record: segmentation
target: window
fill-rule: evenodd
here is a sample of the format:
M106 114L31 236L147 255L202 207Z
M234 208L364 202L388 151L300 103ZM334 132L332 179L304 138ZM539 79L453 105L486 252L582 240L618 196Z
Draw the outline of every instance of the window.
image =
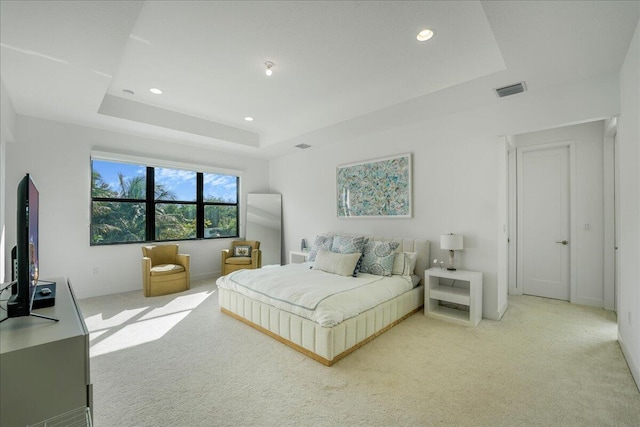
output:
M236 237L238 234L238 182L236 177L225 175L203 173L203 202L205 223L204 224L204 237Z
M238 237L238 208L239 176L198 172L181 169L149 166L96 159L92 159L91 245L153 241L185 240L203 238Z
M154 189L155 211L155 240L180 240L197 238L197 176L196 172L183 170L163 168L155 168L154 172L155 182Z

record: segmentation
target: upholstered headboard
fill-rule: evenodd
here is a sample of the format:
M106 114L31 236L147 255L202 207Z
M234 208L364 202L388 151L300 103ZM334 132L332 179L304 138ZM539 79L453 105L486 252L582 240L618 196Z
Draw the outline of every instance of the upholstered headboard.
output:
M399 245L395 252L417 252L417 259L414 273L421 278L421 283L424 284L424 271L430 267L430 241L425 239L421 239L397 237L388 238L368 235L363 236L378 241L398 242ZM323 234L327 236L330 236L338 234L347 235L361 235L363 234L351 233L345 233L332 232Z

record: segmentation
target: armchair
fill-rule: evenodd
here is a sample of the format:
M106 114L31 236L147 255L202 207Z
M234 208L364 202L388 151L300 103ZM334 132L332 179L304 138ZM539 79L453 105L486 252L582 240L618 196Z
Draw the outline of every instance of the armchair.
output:
M222 250L222 259L221 267L223 276L235 271L242 269L254 269L261 268L262 264L260 245L260 241L233 241L231 249ZM242 252L245 252L239 247L249 247L244 255Z
M168 245L148 246L142 246L143 257L142 260L143 284L144 297L164 295L182 291L190 289L190 255L186 254L178 254L178 244L166 244Z

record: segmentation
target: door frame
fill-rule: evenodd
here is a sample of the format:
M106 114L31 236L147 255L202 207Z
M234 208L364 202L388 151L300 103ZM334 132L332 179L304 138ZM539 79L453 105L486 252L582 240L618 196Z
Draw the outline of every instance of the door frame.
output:
M515 267L516 275L515 283L509 283L509 293L513 295L523 295L522 263L523 241L517 237L523 234L523 225L521 219L522 213L517 210L517 201L523 190L520 167L522 160L522 156L524 152L567 147L569 152L569 219L570 223L569 228L569 272L570 276L569 280L570 302L575 303L577 296L576 252L573 248L577 234L577 221L576 216L577 196L575 189L577 179L576 154L576 140L569 140L557 142L520 146L516 146L516 161L514 165L514 173L509 176L516 179L515 191L510 193L510 218L516 225L512 243L516 248L515 260L511 259L510 267Z
M509 182L508 187L508 227L509 233L508 237L509 241L508 256L508 289L510 295L522 295L522 287L517 286L517 194L517 176L516 165L517 161L515 145L510 138L510 144L508 148L508 178Z
M604 182L604 262L603 266L604 278L604 308L608 310L616 311L618 306L617 295L617 276L616 247L618 238L617 233L617 217L619 210L619 197L618 190L619 178L617 175L617 164L619 163L618 152L616 145L617 121L617 117L606 120L603 140Z

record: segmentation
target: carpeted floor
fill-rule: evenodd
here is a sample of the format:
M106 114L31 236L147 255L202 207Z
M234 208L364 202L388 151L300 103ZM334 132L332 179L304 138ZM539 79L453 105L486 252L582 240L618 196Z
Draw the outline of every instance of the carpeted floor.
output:
M79 301L91 334L91 379L94 385L94 426L435 426L640 426L640 396L617 342L617 329L613 312L534 297L509 297L509 309L501 322L483 320L476 329L427 318L419 312L333 366L326 367L219 311L216 286L212 281L193 283L190 292L146 299L140 291Z

